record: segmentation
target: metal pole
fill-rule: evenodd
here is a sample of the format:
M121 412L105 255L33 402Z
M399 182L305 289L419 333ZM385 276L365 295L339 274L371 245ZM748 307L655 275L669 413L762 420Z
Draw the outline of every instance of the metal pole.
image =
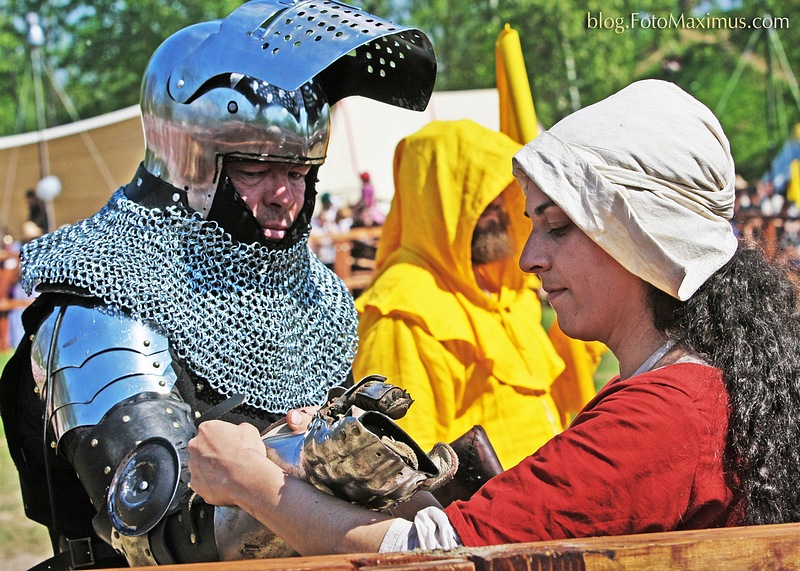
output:
M42 77L41 47L44 43L44 34L39 22L38 15L32 12L27 14L27 20L29 25L28 42L31 48L31 56L33 76L35 105L37 120L37 129L39 137L40 179L50 174L49 160L46 141L42 135L42 131L46 128L46 124Z
M35 106L36 110L40 171L40 180L50 175L50 166L47 142L42 132L46 129L45 105L42 78L42 60L41 49L45 40L44 33L39 22L38 14L31 12L26 17L29 27L27 40L31 48L31 56L33 76ZM54 224L54 214L52 200L44 200L48 221L48 231L52 231Z

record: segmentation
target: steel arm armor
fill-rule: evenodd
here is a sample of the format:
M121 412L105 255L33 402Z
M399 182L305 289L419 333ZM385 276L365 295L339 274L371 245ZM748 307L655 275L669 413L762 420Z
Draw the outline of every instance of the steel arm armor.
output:
M71 463L97 511L92 523L97 534L126 557L131 565L148 565L176 562L168 542L191 544L191 533L167 532L168 520L183 521L180 511L188 501L187 443L196 432L194 416L175 388L177 378L166 338L152 327L107 308L64 305L56 307L40 326L33 340L31 354L34 379L44 404L50 445ZM217 549L213 549L202 558L214 557Z

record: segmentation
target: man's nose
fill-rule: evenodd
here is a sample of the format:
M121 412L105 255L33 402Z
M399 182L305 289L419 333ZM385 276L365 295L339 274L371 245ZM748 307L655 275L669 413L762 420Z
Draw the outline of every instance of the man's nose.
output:
M266 205L283 207L291 203L292 195L289 189L289 181L288 176L276 173L267 177L261 182L260 195L260 202Z

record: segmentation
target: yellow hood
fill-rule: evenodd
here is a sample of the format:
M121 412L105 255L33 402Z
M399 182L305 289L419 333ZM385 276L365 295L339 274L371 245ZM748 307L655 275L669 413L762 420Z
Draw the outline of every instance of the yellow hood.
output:
M531 286L536 281L519 269L518 260L531 223L524 216L525 198L511 171L511 159L521 146L505 135L485 128L469 120L450 122L435 121L400 142L396 150L394 164L395 195L382 234L376 261L377 269L373 284L355 302L360 313L370 306L386 316L398 316L416 323L442 341L465 341L477 348L479 360L487 363L497 378L506 383L536 390L546 390L563 368L563 363L554 350L540 324L541 306ZM480 289L473 274L471 259L471 238L478 219L489 203L501 194L511 222L510 229L515 245L513 256L491 266L491 280L501 286L499 295L489 296ZM525 377L518 372L527 370L529 374Z

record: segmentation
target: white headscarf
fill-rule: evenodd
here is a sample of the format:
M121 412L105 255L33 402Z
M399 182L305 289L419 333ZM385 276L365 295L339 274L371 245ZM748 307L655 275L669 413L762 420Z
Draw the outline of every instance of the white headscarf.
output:
M561 208L580 229L630 272L680 300L687 300L715 272L732 257L738 245L729 220L733 216L735 168L728 141L717 119L707 107L673 84L657 80L645 80L634 83L615 94L564 119L520 150L513 159L514 174L526 192L531 180Z

